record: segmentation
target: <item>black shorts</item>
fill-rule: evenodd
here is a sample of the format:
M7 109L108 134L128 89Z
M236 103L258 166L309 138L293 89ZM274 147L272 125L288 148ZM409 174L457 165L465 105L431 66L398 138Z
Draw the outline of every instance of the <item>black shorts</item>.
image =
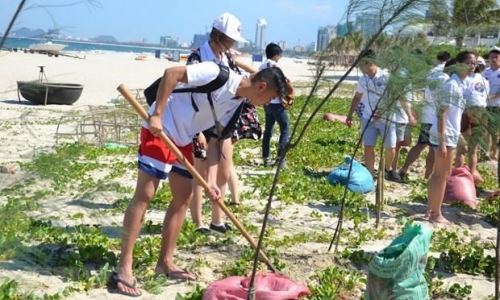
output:
M425 123L421 123L419 136L418 139L417 143L420 144L424 144L429 145L430 143L429 137L430 139L429 132L432 125L433 124Z

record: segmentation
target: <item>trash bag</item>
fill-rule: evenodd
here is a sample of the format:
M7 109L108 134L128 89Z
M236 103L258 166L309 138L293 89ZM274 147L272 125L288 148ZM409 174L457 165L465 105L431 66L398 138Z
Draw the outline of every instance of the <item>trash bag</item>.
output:
M474 177L470 172L468 167L461 167L459 168L453 168L452 173L447 182L443 202L448 203L456 201L460 202L472 208L472 209L476 209L478 203L475 184L474 183Z
M255 300L290 300L301 299L310 295L309 289L303 284L295 282L288 278L277 274L266 274L262 273L256 275L255 282ZM248 288L250 284L250 277L243 277L233 276L215 282L208 286L203 296L202 300L247 300Z
M372 175L370 173L363 165L347 156L344 164L334 169L329 173L328 178L329 183L333 185L338 185L347 186L350 191L355 192L362 193L366 193L370 192L374 190L374 183ZM352 163L352 168L350 178L348 178L349 168Z
M432 233L430 229L419 224L414 224L406 223L403 233L399 236L387 247L373 257L369 264L368 280L365 295L366 300L425 300L429 299L429 293L427 284L424 273L427 262L427 255L429 250Z

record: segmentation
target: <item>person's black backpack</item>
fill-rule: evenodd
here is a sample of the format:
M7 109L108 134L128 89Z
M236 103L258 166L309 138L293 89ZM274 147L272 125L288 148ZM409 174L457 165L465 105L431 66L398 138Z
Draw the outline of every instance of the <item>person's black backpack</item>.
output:
M186 88L179 88L172 91L172 93L206 93L210 95L210 93L215 91L222 87L229 79L229 68L223 65L219 65L220 70L218 76L213 80L207 84L201 86ZM155 81L148 87L143 92L146 99L147 104L150 106L155 102L158 90L162 77L160 77ZM193 107L197 112L198 109L192 98Z

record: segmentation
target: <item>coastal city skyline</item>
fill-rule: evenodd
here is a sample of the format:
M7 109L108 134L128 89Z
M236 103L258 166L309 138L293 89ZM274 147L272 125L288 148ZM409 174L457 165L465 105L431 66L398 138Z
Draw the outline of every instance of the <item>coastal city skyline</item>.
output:
M307 1L303 0L285 1L270 3L259 0L248 4L240 3L236 4L227 0L222 0L220 5L209 7L196 11L186 9L182 3L156 4L151 1L143 1L140 6L130 0L121 1L119 5L115 3L94 2L94 6L87 3L63 7L50 5L61 5L61 1L43 1L44 8L36 7L36 1L31 1L21 14L13 29L26 28L47 30L57 28L62 35L77 39L87 40L102 35L113 36L119 42L140 42L152 44L160 44L161 39L167 37L185 45L193 42L194 34L204 34L210 30L213 19L222 12L230 12L239 18L242 23L242 34L248 40L253 42L256 35L256 24L259 19L264 19L268 22L265 31L265 37L259 43L279 42L288 48L292 48L296 46L311 47L311 43L316 43L317 31L319 27L340 22L348 0L341 0L333 5L326 1L321 0ZM4 32L19 2L15 0L5 0L0 16L0 32ZM202 5L204 1L192 0L193 8ZM188 22L184 20L191 17L194 21ZM127 3L135 4L128 7ZM160 14L163 10L165 15Z

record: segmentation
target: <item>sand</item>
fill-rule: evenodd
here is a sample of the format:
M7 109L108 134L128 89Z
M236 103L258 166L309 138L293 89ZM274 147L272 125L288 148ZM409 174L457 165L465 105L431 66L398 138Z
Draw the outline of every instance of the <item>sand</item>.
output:
M74 136L62 137L55 134L61 132L75 132L75 118L67 117L88 114L90 107L105 106L114 106L118 97L117 86L122 83L133 92L146 87L161 74L165 68L177 64L163 60L157 60L152 55L143 61L135 60L135 53L78 53L83 59L64 57L48 57L44 55L4 52L0 52L0 65L2 72L0 83L0 120L3 127L0 133L0 165L32 159L37 154L51 149L58 143L74 140ZM18 102L16 87L16 80L37 80L40 65L44 65L48 80L84 84L84 91L79 101L72 106L32 106L25 100ZM108 205L117 200L110 195L102 195L93 199L93 204L89 207L74 205L72 196L62 197L56 201L42 201L40 210L35 215L58 217L57 224L62 226L80 223L100 224L109 228L109 236L119 236L122 214L104 218L94 218L91 211L99 205ZM272 216L271 226L278 231L298 233L320 232L333 229L338 220L322 206L295 205L279 206ZM288 267L287 275L297 280L305 279L317 270L334 264L334 256L326 250L324 243L306 243L296 247L291 247L281 259L285 261ZM30 265L20 261L0 262L0 278L11 278L27 284L26 288L41 294L46 293L53 294L71 283L65 283L60 278L39 272ZM450 230L469 230L472 236L494 241L496 234L496 229L483 222L479 222L462 217L459 209L450 209L452 219L462 225L449 225ZM448 274L445 280L447 286L455 282L473 284L471 299L481 299L493 293L493 283L483 277ZM302 81L303 92L307 92L307 82L311 80L313 72L305 60L285 58L280 64L288 77L295 81ZM364 251L379 251L389 244L397 232L396 220L389 208L381 225L388 228L388 238L363 245ZM226 259L225 254L201 248L194 253L183 252L178 254L181 260L192 261L197 257L203 257L218 267ZM159 295L150 295L144 292L142 299L174 299L176 294L191 291L192 285L184 283L166 286ZM87 293L74 294L68 298L72 300L95 299L129 299L108 293L105 289L94 289ZM24 179L25 173L14 175L0 174L0 189ZM411 192L393 184L386 192L386 196L393 199L404 198ZM211 271L201 269L200 280L205 284L215 280ZM259 225L263 217L259 209L249 215L248 219ZM123 185L134 186L134 174L127 174L120 180ZM163 212L148 212L147 218L159 222L163 217ZM247 167L237 167L241 177L252 176L253 172ZM332 80L343 74L342 70L328 71L325 75ZM247 202L249 206L262 207L262 198L257 197ZM78 221L67 217L81 212L83 219ZM374 227L374 220L362 225L365 229ZM356 71L348 78L351 83L357 80ZM412 208L419 213L424 209L422 205L417 205ZM321 214L321 220L311 218L311 213ZM367 199L374 202L374 194L369 194ZM249 191L248 187L240 186L241 191ZM345 228L353 228L348 221ZM60 120L68 120L58 126ZM0 202L4 204L4 200L0 194ZM432 226L425 221L426 226Z

